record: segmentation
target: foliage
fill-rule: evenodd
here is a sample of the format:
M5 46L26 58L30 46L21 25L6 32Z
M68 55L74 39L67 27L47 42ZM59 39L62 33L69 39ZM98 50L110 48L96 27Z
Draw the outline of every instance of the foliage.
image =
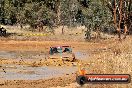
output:
M87 27L86 36L87 39L90 39L91 36L90 35L92 31L97 31L99 30L96 30L101 28L102 29L106 27L106 25L111 25L109 23L112 19L111 20L111 15L106 7L102 5L102 3L98 0L97 1L91 0L89 3L89 7L87 8L82 7L82 10L85 17L84 25Z
M53 21L54 25L59 26L63 25L72 26L84 25L86 26L88 35L89 35L91 31L96 31L98 26L102 30L106 28L104 27L109 27L113 26L113 11L114 3L113 5L114 0L0 0L0 20L1 18L0 22L4 24L12 24L10 25L18 24L23 25L27 24L31 25L35 25L37 22L47 20ZM123 12L124 10L127 14L128 15L130 15L132 9L132 5L130 5L131 1L132 0L125 0L124 3L126 3L126 7L125 5ZM117 22L119 19L119 14L117 14ZM117 4L119 5L119 0L117 0ZM117 13L119 13L118 9L117 8ZM129 19L131 19L130 16L129 17ZM130 21L127 22L130 23ZM49 21L48 23L50 23ZM46 25L45 23L44 25ZM87 36L86 37L87 39Z

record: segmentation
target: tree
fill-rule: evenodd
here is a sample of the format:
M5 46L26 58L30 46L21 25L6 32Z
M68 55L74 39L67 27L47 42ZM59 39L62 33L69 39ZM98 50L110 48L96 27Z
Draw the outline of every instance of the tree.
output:
M90 40L91 39L91 35L90 37L92 31L96 31L98 35L97 35L98 37L100 33L98 32L102 30L99 30L107 25L109 25L110 20L111 22L111 17L110 17L108 9L103 5L102 4L100 1L101 0L90 0L88 4L88 7L84 7L84 5L82 5L80 6L82 11L83 17L84 15L84 23L83 23L87 29L86 33L85 36L86 34L86 39Z
M5 3L4 5L5 1L4 0L0 0L0 23L4 23L4 16L5 12L4 9Z
M108 7L112 14L113 18L114 22L113 20L116 30L117 30L119 39L121 40L121 23L124 23L122 24L124 28L124 38L125 40L128 31L130 31L131 24L130 26L131 22L131 15L130 17L131 11L131 0L111 0L113 1L108 0L104 0L106 4L107 8Z

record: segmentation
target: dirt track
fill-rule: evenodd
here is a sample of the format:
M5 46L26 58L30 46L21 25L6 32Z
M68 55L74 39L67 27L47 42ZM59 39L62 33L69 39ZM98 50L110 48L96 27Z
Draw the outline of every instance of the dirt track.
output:
M94 43L78 42L74 42L58 41L16 41L12 40L10 41L0 41L0 47L1 45L0 49L1 53L4 52L6 52L3 54L8 54L6 56L6 55L4 56L4 58L1 58L1 64L19 64L20 60L18 59L23 59L25 60L24 64L22 61L21 64L23 65L32 64L34 62L38 64L39 64L39 63L41 59L41 65L44 65L42 64L47 62L44 61L45 57L46 56L42 56L46 54L47 55L49 51L49 47L53 46L70 45L73 49L74 54L75 52L79 53L77 52L82 52L89 53L93 52L93 50L101 49L105 49L107 44L106 43L102 44L98 43ZM38 60L32 58L33 53L35 53L39 55L40 57L37 58ZM12 58L10 54L9 57L8 55L9 54L14 52L16 57L15 58L17 59ZM31 58L32 60L33 61L27 60L26 62L26 58ZM75 57L78 59L82 59L84 57ZM30 56L27 54L31 54ZM86 56L85 60L87 58ZM27 57L24 56L29 56ZM8 57L7 59L6 57Z
M73 42L57 41L17 41L11 40L8 40L4 41L0 41L0 47L1 45L0 50L2 51L15 52L39 52L38 55L41 52L45 53L48 52L50 46L64 45L68 45L72 46L74 52L78 51L89 52L93 50L95 50L101 48L102 48L102 49L106 47L106 46L105 42L104 44L94 43L78 42ZM21 81L19 83L19 81L17 82L11 81L7 83L5 83L5 81L1 83L1 87L5 88L9 86L10 85L12 85L11 88L15 88L20 87L20 88L24 86L26 87L24 88L42 88L40 87L45 88L51 86L51 85L55 87L56 86L66 86L66 84L71 84L69 83L75 82L75 75L74 75L69 78L69 77L68 75L69 80L66 80L62 77L63 80L60 79L62 78L53 78L53 81L52 79L48 80L43 81L45 80L43 79L44 80L39 80L39 82L33 81L33 82L28 81L29 83L24 83L26 82L25 81ZM15 64L14 62L18 61L16 60L18 59L7 58L9 59L5 58L1 58L1 65L4 64ZM50 84L48 84L46 83L50 81L52 83ZM27 85L31 83L32 84L34 84L31 86ZM58 82L53 82L56 80L58 80ZM24 85L19 85L22 83ZM46 86L41 86L41 85L45 85ZM35 84L39 84L38 85L34 85ZM16 53L18 54L20 53ZM2 60L3 59L5 60Z
M97 48L106 47L104 46L108 43L97 44L99 43L93 43L79 42L72 42L58 41L19 41L9 40L11 41L5 40L7 41L0 41L0 50L2 50L15 51L13 50L19 51L23 50L24 51L44 51L45 49L49 49L50 46L65 45L71 45L75 50L78 49L83 50L87 50L91 48L94 49L92 48Z
M107 40L100 42L96 43L92 42L74 42L56 41L20 41L8 40L0 41L0 50L3 51L14 51L19 52L24 51L22 52L29 51L44 52L48 52L50 46L59 45L71 45L74 51L74 52L79 51L81 51L90 54L90 56L86 59L84 60L86 64L85 65L86 68L88 68L88 72L91 73L126 73L131 74L131 69L129 65L131 64L130 59L130 57L125 56L126 59L122 61L120 60L124 58L124 56L120 57L120 53L127 52L125 51L129 52L131 51L128 51L126 45L130 48L132 47L128 45L132 43L131 42L130 40L129 43L126 43L127 40L121 44L118 44L118 43L120 43L113 39L109 40ZM2 79L0 81L0 88L9 88L7 87L14 88L47 88L54 87L52 88L59 86L67 88L79 88L79 84L78 86L75 82L75 74L70 75L69 73L68 75L64 75L67 77L62 77L49 79L47 80L43 79L35 81L27 80L18 80L10 81ZM127 85L110 85L91 85L91 84L87 86L84 86L84 88L109 88L107 87L112 88L130 88L131 84ZM124 47L126 47L122 49L121 47L116 47L117 44L120 46ZM129 69L124 69L127 67L129 67ZM126 55L126 53L125 53L121 55ZM127 64L124 63L128 62L127 63ZM119 60L114 60L117 59ZM121 65L122 64L124 65ZM121 66L118 66L119 65ZM69 85L70 84L72 85Z

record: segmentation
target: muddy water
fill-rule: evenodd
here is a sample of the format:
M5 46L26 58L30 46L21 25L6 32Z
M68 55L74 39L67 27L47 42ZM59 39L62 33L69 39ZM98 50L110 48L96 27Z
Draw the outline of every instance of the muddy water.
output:
M77 67L30 67L18 65L3 65L2 67L3 67L5 71L5 73L2 69L1 67L0 73L0 79L11 80L34 80L43 79L47 79L60 76L73 73L76 71L77 71Z
M45 58L46 57L45 52L29 51L22 51L24 52L20 51L22 52L10 51L0 51L0 58L13 59L18 59L22 58L27 59L36 59L40 58L38 59Z
M75 55L77 59L82 60L87 60L89 56L90 55L85 52L79 51L74 53L76 54Z
M16 53L7 51L0 51L0 58L14 58L18 55Z
M41 67L31 67L20 65L10 65L4 64L6 65L0 65L1 66L0 69L0 79L11 80L34 80L43 79L47 79L60 76L67 74L69 74L73 73L77 71L77 67L71 66L73 67L43 67L45 66ZM36 59L45 58L46 56L44 52L26 51L22 52L6 51L0 51L0 58L12 59L16 59L17 60L21 58L26 59ZM85 52L77 51L79 52L75 52L75 55L77 59L79 59L84 60L88 58L88 54L85 53ZM5 72L1 69L4 68Z
M44 52L30 51L19 52L11 51L0 51L0 58L4 58L9 59L7 58L12 59L18 59L22 58L27 59L37 59L46 58L46 54ZM79 59L84 60L88 58L90 56L85 52L79 51L75 51L77 52L74 52L77 59Z

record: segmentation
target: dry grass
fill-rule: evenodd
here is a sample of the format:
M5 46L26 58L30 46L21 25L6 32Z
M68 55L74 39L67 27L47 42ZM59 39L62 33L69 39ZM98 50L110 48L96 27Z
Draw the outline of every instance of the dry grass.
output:
M132 41L131 37L126 38L128 39L122 41L122 42L108 40L104 41L107 43L100 43L100 46L96 46L95 44L91 43L92 44L84 42L82 44L78 42L74 42L74 44L70 44L77 48L78 47L82 49L86 49L88 50L96 48L100 48L103 47L103 44L107 44L107 46L105 50L99 50L92 54L94 56L89 57L89 59L82 63L85 63L85 68L87 68L87 72L89 73L102 74L128 74L132 75ZM40 49L44 49L43 47L47 46L47 47L54 44L58 44L59 43L51 42L47 42L40 44L40 41L39 43L33 42L27 42L27 44L25 44L25 41L20 43L20 45L16 43L16 45L13 40L14 48L12 44L5 44L8 42L5 42L1 41L1 50L3 46L4 47L6 47L2 49L17 49L15 50L25 49L26 51L28 45L30 50L30 48L32 48L35 50L36 48L38 51L39 47ZM41 39L46 40L50 40L51 38L52 42L54 40L63 40L68 41L68 43L64 42L64 43L68 44L70 39L73 43L73 41L81 41L83 40L82 36L75 36L77 37L70 35L57 35L55 36L50 36L46 38L44 37ZM90 84L83 88L131 88L132 84L132 83L128 84L100 84L94 85ZM28 65L35 67L40 65L44 66L43 65L47 63L43 61L40 61L36 62L31 62L26 64L30 64ZM1 60L0 63L1 64L11 63L15 64L15 63L15 61L11 60L9 62L6 60ZM27 40L28 38L30 41L30 37L24 37L26 38L19 36L20 40L23 39ZM31 41L34 38L39 40L40 38L39 36L38 38L32 37ZM34 46L36 45L34 43L35 43L39 45L35 48ZM11 39L19 38L18 37L18 36L15 37ZM32 43L32 46L33 47L30 47L31 45L28 43ZM17 61L16 64L19 64L19 60L18 62ZM61 41L59 44L63 44ZM11 48L7 47L9 46L13 47ZM24 62L21 62L21 64L24 64ZM59 34L62 32L58 29L60 33ZM23 46L22 48L19 46ZM74 32L73 30L71 33ZM71 82L69 81L68 81L69 83ZM60 83L63 84L63 83L64 82ZM42 85L41 83L40 85ZM75 86L74 88L76 88ZM87 46L89 47L86 47Z
M132 44L131 37L121 42L117 42L111 46L110 45L111 49L110 50L105 52L101 52L93 58L92 58L89 60L87 62L88 65L84 66L87 68L88 73L101 74L128 74L132 75L132 65L131 67L132 63ZM131 88L132 84L132 83L128 83L130 84L107 84L99 85L101 84L93 85L89 85L85 87L87 88Z

